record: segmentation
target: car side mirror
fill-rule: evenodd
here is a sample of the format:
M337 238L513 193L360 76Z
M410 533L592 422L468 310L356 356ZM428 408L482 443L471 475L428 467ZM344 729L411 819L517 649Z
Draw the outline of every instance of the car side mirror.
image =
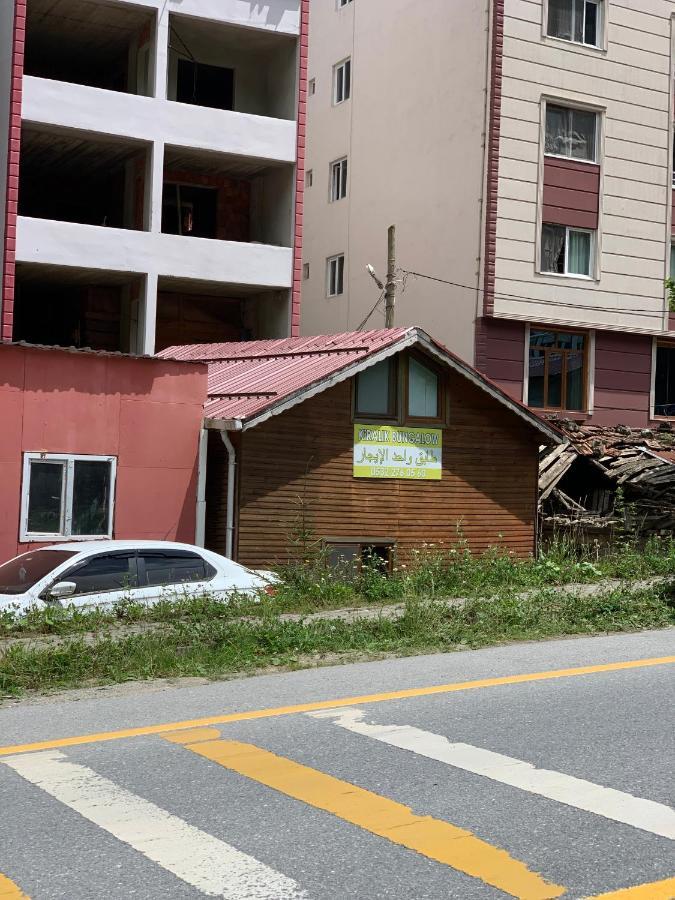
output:
M50 599L64 599L72 596L75 592L77 587L76 583L67 581L59 582L52 586L47 592Z

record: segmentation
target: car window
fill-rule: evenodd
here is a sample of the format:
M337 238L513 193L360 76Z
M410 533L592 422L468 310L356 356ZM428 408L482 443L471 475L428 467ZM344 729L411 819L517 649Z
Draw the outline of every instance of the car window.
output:
M139 574L141 586L156 586L187 583L209 580L216 574L216 570L200 555L186 551L152 551L142 553L139 557Z
M0 594L18 595L27 591L54 569L76 554L76 551L45 550L33 551L23 554L7 562L0 566Z
M77 585L74 596L85 594L123 590L137 586L136 563L135 554L131 552L124 553L105 554L86 560L60 576L59 581L68 581L73 582Z

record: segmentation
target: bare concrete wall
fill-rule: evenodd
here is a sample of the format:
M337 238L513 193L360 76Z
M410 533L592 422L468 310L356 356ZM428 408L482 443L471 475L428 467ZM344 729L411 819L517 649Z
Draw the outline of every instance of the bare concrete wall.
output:
M337 9L334 2L314 2L310 15L309 78L315 80L316 92L308 98L307 170L312 170L313 182L305 191L304 263L309 265L309 277L303 281L302 330L305 334L356 329L377 300L379 291L366 272L366 263L373 264L382 278L386 267L387 226L398 225L398 261L402 267L470 286L478 286L483 165L487 37L487 3L462 0L368 0ZM469 361L473 356L476 291L410 278L399 302L395 320L397 325L420 324ZM332 106L332 72L334 64L350 56L352 60L352 99L338 106ZM329 203L329 163L343 156L349 157L348 198ZM326 258L344 252L346 259L345 294L326 299ZM369 321L369 327L383 327L383 315L377 311Z

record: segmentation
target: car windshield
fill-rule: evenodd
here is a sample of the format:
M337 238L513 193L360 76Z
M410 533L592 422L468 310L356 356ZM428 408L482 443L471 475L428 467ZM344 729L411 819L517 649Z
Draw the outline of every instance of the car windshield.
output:
M76 555L76 551L54 550L45 549L25 553L7 562L0 566L0 594L18 595L23 594L63 562Z

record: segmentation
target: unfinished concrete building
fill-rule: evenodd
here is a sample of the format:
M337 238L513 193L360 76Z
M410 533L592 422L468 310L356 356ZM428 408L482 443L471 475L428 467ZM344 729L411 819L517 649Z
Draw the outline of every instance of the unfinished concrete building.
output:
M304 137L298 122L304 103L306 0L269 0L264 4L235 0L7 0L0 9L0 187L3 339L147 354L172 344L289 336L297 326L299 315L299 236L301 231Z

